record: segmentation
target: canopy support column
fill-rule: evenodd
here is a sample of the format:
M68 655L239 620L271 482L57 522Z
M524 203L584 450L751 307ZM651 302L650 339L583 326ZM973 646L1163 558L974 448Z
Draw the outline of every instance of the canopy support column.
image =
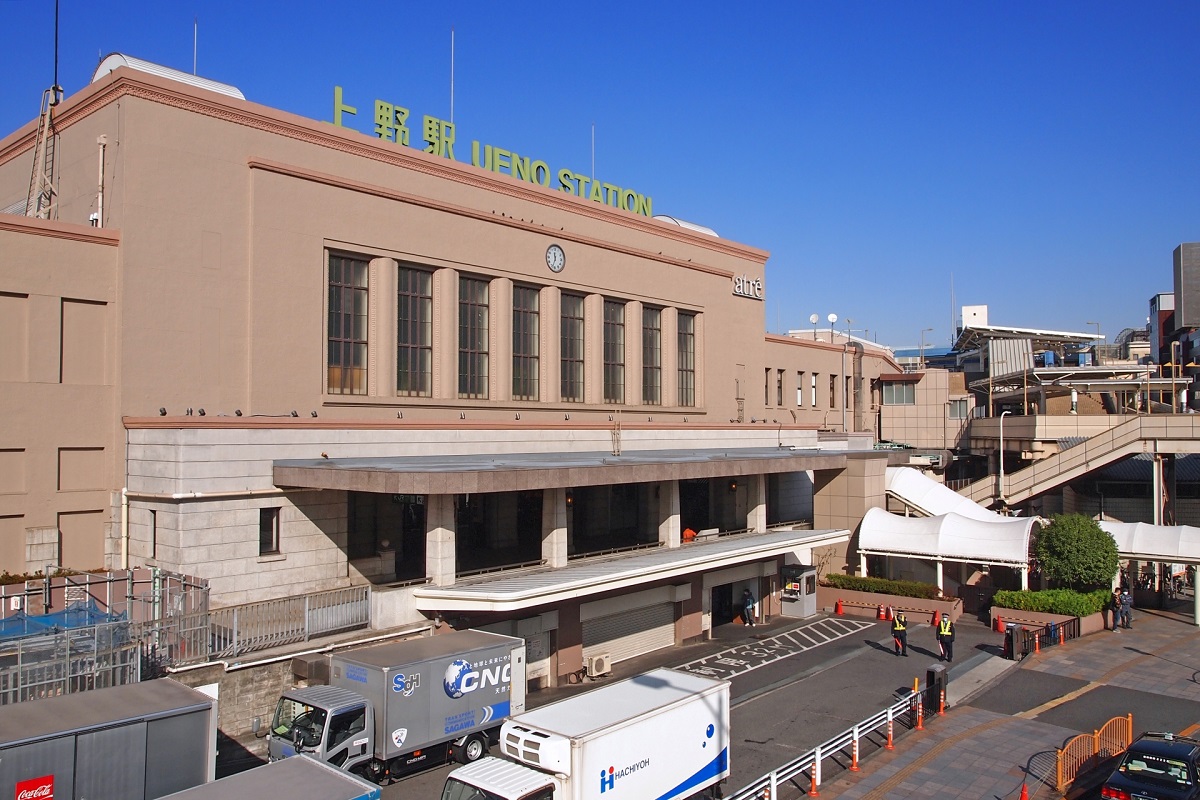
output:
M1196 577L1193 582L1193 595L1194 599L1193 606L1193 621L1195 626L1200 627L1200 586L1195 585L1200 583L1200 566L1197 566Z
M944 562L939 558L935 563L936 569L936 584L940 595L944 594Z
M1020 567L1021 587L1021 591L1028 591L1029 587L1029 568L1026 564L1025 566Z

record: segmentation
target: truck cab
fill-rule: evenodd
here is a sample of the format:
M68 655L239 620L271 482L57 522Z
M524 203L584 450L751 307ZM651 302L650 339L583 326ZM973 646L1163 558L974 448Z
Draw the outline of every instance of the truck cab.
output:
M348 690L331 686L315 686L288 690L280 697L268 733L268 750L271 762L300 753L304 753L346 771L364 774L374 754L374 710L364 697Z
M566 789L561 778L552 774L548 774L511 761L489 757L455 770L448 778L443 789L441 800L555 800L566 796Z

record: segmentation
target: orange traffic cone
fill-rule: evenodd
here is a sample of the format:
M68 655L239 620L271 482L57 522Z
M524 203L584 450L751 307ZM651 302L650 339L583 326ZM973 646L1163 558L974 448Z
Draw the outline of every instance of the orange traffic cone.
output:
M999 632L1003 633L1005 631L1005 627L1003 621L1001 617L997 615L994 620L994 632Z
M889 605L886 609L886 621L894 621L894 615L893 608Z
M877 620L886 620L885 610L883 604L879 604L877 610Z
M1029 800L1029 797L1027 785L1024 781L1021 788L1021 792L1019 800Z
M843 607L843 603L841 599L837 599L835 606L835 615L844 615Z
M940 611L935 609L933 613L932 618L931 625L936 628L940 621Z

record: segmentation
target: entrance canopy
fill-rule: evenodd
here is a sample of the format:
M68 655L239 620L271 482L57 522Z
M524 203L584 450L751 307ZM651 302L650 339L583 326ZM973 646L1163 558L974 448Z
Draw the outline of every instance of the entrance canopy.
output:
M903 517L878 508L868 510L861 523L859 553L1022 567L1027 565L1030 535L1037 520L1033 518L1009 518L997 516L1000 521L984 521L953 513L930 517Z
M1200 528L1189 526L1162 526L1145 523L1130 523L1099 521L1100 527L1114 537L1120 557L1149 561L1192 563L1200 563Z
M1013 519L989 510L979 504L932 479L919 470L909 467L887 467L886 472L886 491L921 513L931 516L950 514L986 522L1005 522Z
M564 567L512 571L461 579L446 587L424 586L413 590L414 605L418 610L430 612L465 611L511 611L587 597L657 581L689 578L697 573L734 566L811 548L847 542L850 535L848 530L811 531L779 530L770 532L730 535L710 541L690 543L676 548L659 547L652 550L575 560Z

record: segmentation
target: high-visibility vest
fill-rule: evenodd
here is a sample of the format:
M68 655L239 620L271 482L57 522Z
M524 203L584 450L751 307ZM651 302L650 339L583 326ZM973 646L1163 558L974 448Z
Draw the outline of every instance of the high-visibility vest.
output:
M951 621L947 618L943 618L939 623L939 635L943 636L947 636L951 635Z
M902 616L897 616L894 620L893 630L898 632L906 630L906 619Z

